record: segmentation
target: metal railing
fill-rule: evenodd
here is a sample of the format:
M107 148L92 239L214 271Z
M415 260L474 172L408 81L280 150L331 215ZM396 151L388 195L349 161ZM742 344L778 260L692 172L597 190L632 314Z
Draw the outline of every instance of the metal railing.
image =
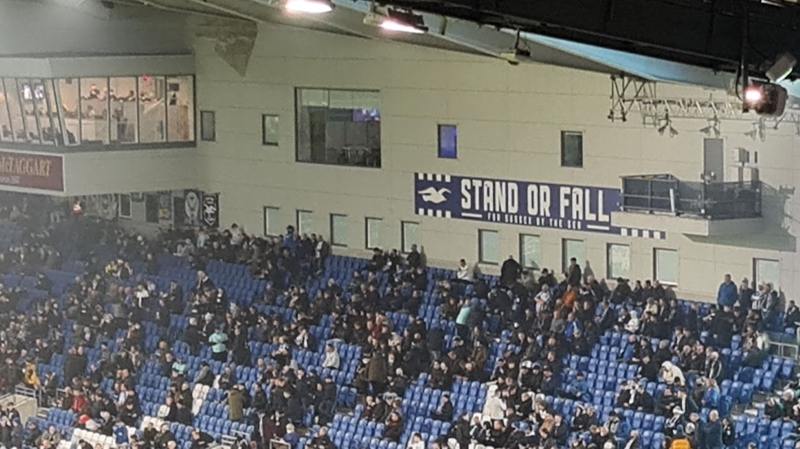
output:
M669 174L659 174L655 175L622 176L622 199L621 210L691 216L714 220L740 218L753 218L761 216L761 181L729 182L696 182L682 181Z

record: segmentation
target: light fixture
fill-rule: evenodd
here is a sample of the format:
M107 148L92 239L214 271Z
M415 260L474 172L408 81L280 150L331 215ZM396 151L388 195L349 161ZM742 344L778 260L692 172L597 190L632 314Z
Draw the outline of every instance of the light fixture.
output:
M287 0L284 7L287 11L296 13L317 14L321 14L329 12L333 10L334 6L329 0Z
M387 8L385 13L379 12L374 4L363 20L365 24L379 27L390 32L398 32L416 34L421 34L426 33L428 29L424 22L423 17L412 12L393 8Z
M772 116L781 116L784 112L788 96L786 89L776 84L768 83L751 82L744 88L743 105L743 112L754 111L759 115Z

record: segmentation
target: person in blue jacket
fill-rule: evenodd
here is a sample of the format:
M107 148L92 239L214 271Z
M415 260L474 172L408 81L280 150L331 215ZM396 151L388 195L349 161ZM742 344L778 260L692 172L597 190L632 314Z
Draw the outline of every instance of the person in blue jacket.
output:
M128 447L129 443L129 436L128 429L122 422L118 422L114 428L114 436L117 447L124 449Z
M730 274L726 274L724 277L724 282L720 286L718 292L717 300L719 305L724 306L729 306L733 307L737 301L739 296L738 289L736 285L732 280Z

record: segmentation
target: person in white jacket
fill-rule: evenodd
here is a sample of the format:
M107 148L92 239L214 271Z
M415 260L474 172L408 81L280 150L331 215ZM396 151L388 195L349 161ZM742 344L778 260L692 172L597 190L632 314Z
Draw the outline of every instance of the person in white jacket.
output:
M501 397L496 384L489 387L486 401L483 409L482 414L492 420L501 420L505 418L505 412L507 405Z
M661 376L664 382L669 385L682 386L686 384L684 375L681 369L670 361L666 361L662 363L661 372Z
M325 368L337 370L340 368L340 357L335 347L331 344L326 344L326 350L325 357L323 362L322 367Z

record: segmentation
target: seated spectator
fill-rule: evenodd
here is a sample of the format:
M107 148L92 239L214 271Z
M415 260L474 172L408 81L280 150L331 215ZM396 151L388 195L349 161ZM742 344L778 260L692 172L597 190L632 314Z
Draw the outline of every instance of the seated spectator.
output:
M420 433L414 433L407 446L407 449L425 449L425 443L422 439L422 437Z
M399 414L395 412L392 412L387 420L385 424L384 432L383 436L384 438L393 442L398 442L403 432L403 421Z
M331 344L326 344L325 358L322 364L323 368L338 370L340 366L340 358L335 346Z
M465 259L460 259L459 264L457 271L457 276L456 280L460 282L472 282L474 277L474 273L472 267L468 265Z
M453 415L454 411L453 404L451 403L449 395L442 395L442 402L438 410L430 414L432 419L447 422L451 422L453 419Z

